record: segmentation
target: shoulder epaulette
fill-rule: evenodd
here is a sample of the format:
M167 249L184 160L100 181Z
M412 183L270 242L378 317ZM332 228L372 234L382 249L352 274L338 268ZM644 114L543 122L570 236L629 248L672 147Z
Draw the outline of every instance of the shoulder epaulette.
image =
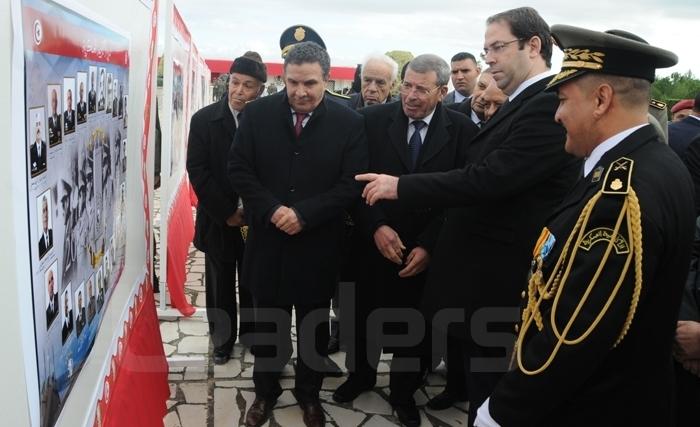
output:
M602 189L602 194L625 195L629 193L631 182L631 177L634 161L625 157L621 157L611 164L606 174Z
M649 104L651 108L652 107L660 110L664 110L667 108L667 104L661 101L655 100L656 99L651 99Z
M337 97L345 99L350 99L350 97L346 95L339 94L328 89L326 89L326 93L327 92L331 95Z

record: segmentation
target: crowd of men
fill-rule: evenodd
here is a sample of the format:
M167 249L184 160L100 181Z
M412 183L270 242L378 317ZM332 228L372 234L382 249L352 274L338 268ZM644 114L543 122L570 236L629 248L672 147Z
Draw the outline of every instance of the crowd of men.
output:
M246 426L263 426L281 394L280 375L293 353L292 314L296 321L295 395L307 426L323 426L326 418L318 397L324 375L344 375L327 355L344 347L348 376L332 395L335 402L348 403L375 387L380 353L392 353L388 398L402 426L418 426L422 422L413 395L442 359L447 366L447 387L426 405L437 411L468 400L470 426L697 426L700 395L700 319L694 270L689 274L696 215L693 180L700 175L700 130L689 139L679 125L700 127L700 99L686 120L669 125L669 149L663 127L649 115L649 95L656 69L673 66L678 57L622 30L601 32L563 25L549 26L534 9L523 7L488 17L480 63L471 53L457 53L449 63L434 54L422 54L411 60L402 72L397 99L390 95L399 75L399 65L386 55L370 55L362 65L359 91L347 98L326 91L331 62L322 38L306 25L289 27L279 40L284 60L284 90L263 98L267 73L259 55L249 51L231 64L227 96L193 115L186 166L198 199L195 246L205 252L207 309L215 363L227 363L237 338L255 355L253 379L257 396L245 416ZM560 73L550 71L554 44L565 52Z

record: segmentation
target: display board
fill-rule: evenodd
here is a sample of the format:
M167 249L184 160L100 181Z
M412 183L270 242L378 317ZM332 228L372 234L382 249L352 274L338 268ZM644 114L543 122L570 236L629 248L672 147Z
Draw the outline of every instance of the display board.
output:
M53 425L92 346L107 304L124 267L126 243L127 108L129 81L129 39L104 25L49 0L22 0L22 28L24 44L25 101L25 121L26 141L22 141L26 150L27 206L37 362L41 407L41 425Z

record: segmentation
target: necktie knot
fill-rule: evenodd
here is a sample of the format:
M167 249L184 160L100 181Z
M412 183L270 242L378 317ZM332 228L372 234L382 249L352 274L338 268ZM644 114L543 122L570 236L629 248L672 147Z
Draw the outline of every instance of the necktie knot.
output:
M426 127L426 123L425 122L421 120L418 120L413 122L413 125L415 129L415 131L420 132L425 125Z

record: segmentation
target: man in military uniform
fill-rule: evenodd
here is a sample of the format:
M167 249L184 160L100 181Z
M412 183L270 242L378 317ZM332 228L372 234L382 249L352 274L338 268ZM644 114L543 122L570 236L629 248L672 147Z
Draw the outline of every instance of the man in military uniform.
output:
M515 365L502 379L487 401L479 408L475 426L671 426L674 403L671 352L681 294L688 269L694 228L693 183L678 157L660 139L647 119L650 88L656 68L671 67L678 61L675 54L629 37L555 24L551 33L565 54L561 72L550 81L548 89L557 89L560 102L555 118L567 129L566 151L585 160L583 175L550 218L535 246L528 286L522 293L523 302L522 323L516 327Z
M280 41L281 57L284 59L289 50L297 43L309 41L317 44L325 50L327 50L326 46L323 40L317 32L309 26L301 25L294 25L284 30L280 37ZM326 88L325 93L326 99L339 103L344 106L351 107L350 102L350 97L338 94Z

